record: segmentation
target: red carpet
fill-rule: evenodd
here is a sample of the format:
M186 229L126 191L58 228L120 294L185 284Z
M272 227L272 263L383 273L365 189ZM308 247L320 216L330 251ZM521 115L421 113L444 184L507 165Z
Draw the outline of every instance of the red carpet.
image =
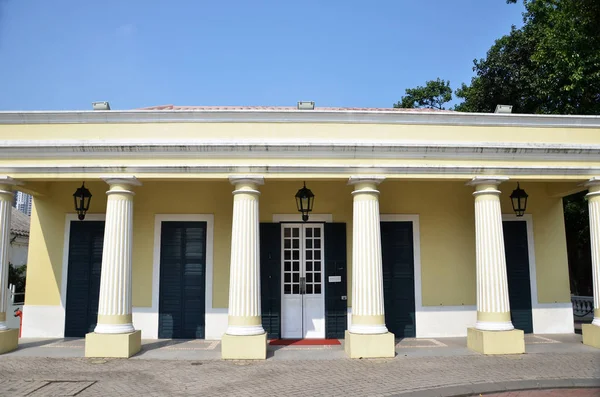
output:
M304 346L327 345L342 345L338 339L273 339L269 341L269 345L276 345L287 346L291 345L296 346Z

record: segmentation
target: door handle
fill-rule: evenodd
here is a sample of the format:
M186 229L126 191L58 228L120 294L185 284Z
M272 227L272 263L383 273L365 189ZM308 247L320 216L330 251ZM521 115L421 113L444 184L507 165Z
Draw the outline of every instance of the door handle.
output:
M300 277L300 294L303 295L306 293L306 281L305 277Z
M341 300L346 301L347 300L347 296L341 296Z

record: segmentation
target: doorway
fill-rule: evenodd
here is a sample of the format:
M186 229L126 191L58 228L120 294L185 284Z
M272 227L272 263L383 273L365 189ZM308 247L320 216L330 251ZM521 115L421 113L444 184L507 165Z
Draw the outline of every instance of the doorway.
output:
M65 337L83 337L87 334L94 331L97 321L99 298L105 221L71 221L70 227L66 306L65 331Z
M325 306L324 269L324 224L310 224L282 223L281 228L281 273L282 279L281 286L281 298L282 321L281 328L282 338L296 338L319 339L325 337Z

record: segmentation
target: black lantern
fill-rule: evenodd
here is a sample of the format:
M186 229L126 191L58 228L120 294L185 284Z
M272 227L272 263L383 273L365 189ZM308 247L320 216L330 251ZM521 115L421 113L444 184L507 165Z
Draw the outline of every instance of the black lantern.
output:
M75 209L78 215L78 219L82 221L85 219L85 215L89 208L92 195L88 189L86 188L84 182L81 187L77 189L73 195L74 199L74 203Z
M298 211L302 213L302 219L304 222L308 221L309 217L308 213L312 211L314 202L314 195L310 189L306 188L305 181L303 188L299 189L295 196Z
M510 196L512 204L513 209L517 217L522 217L525 212L527 203L528 195L524 190L519 187L519 182L516 189L512 192Z

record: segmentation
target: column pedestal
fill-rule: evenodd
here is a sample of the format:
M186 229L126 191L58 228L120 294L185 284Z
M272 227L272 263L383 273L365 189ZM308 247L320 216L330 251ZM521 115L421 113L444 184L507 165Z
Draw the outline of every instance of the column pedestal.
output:
M590 233L591 252L592 262L592 273L594 306L594 316L592 324L586 324L582 325L582 335L584 344L593 347L600 348L600 178L596 177L585 183L590 192L586 195L588 202L589 211Z
M345 338L344 345L346 354L351 358L391 358L395 357L395 335L389 332L381 334L358 334L345 331Z
M353 219L352 312L352 323L350 329L345 334L345 352L351 358L391 358L395 356L395 336L386 329L385 322L383 287L383 279L379 203L379 192L376 188L384 178L377 176L350 177L349 184L354 185L353 198Z
M17 349L18 345L18 341L19 329L8 329L0 332L0 354L8 353Z
M504 241L502 225L499 184L508 178L497 177L491 178L479 177L473 179L469 184L475 187L475 208L476 254L477 304L477 322L474 328L467 329L467 345L469 349L484 354L521 354L525 352L524 334L523 330L515 330L511 321Z
M221 341L221 350L223 359L237 359L260 360L266 359L267 353L267 335L265 331L261 334L255 335L247 335L243 336L224 334Z
M17 349L19 332L18 329L9 329L6 324L7 315L12 315L12 313L7 314L6 309L8 305L9 293L7 288L8 282L8 272L9 262L8 253L10 249L10 240L11 208L14 195L12 186L18 183L10 177L4 176L0 178L0 354L6 353Z
M138 353L141 349L141 331L138 330L131 333L117 334L112 334L88 333L85 337L85 357L100 357L123 358L128 358Z
M141 332L134 329L132 322L132 252L133 230L133 199L134 193L131 188L142 184L133 177L126 178L106 178L105 180L109 185L107 204L101 276L98 316L98 321L94 332L86 334L85 341L85 357L93 357L129 358L141 350Z
M259 251L259 192L256 188L264 183L263 178L259 176L243 176L239 177L231 177L230 181L235 187L234 191L232 229L228 318L228 328L221 341L221 354L223 359L241 359L264 360L267 354L267 335L262 326L261 309L260 264Z
M474 328L468 328L467 343L468 348L477 352L488 355L522 354L525 352L524 331L515 329L507 331L491 331L481 330Z

